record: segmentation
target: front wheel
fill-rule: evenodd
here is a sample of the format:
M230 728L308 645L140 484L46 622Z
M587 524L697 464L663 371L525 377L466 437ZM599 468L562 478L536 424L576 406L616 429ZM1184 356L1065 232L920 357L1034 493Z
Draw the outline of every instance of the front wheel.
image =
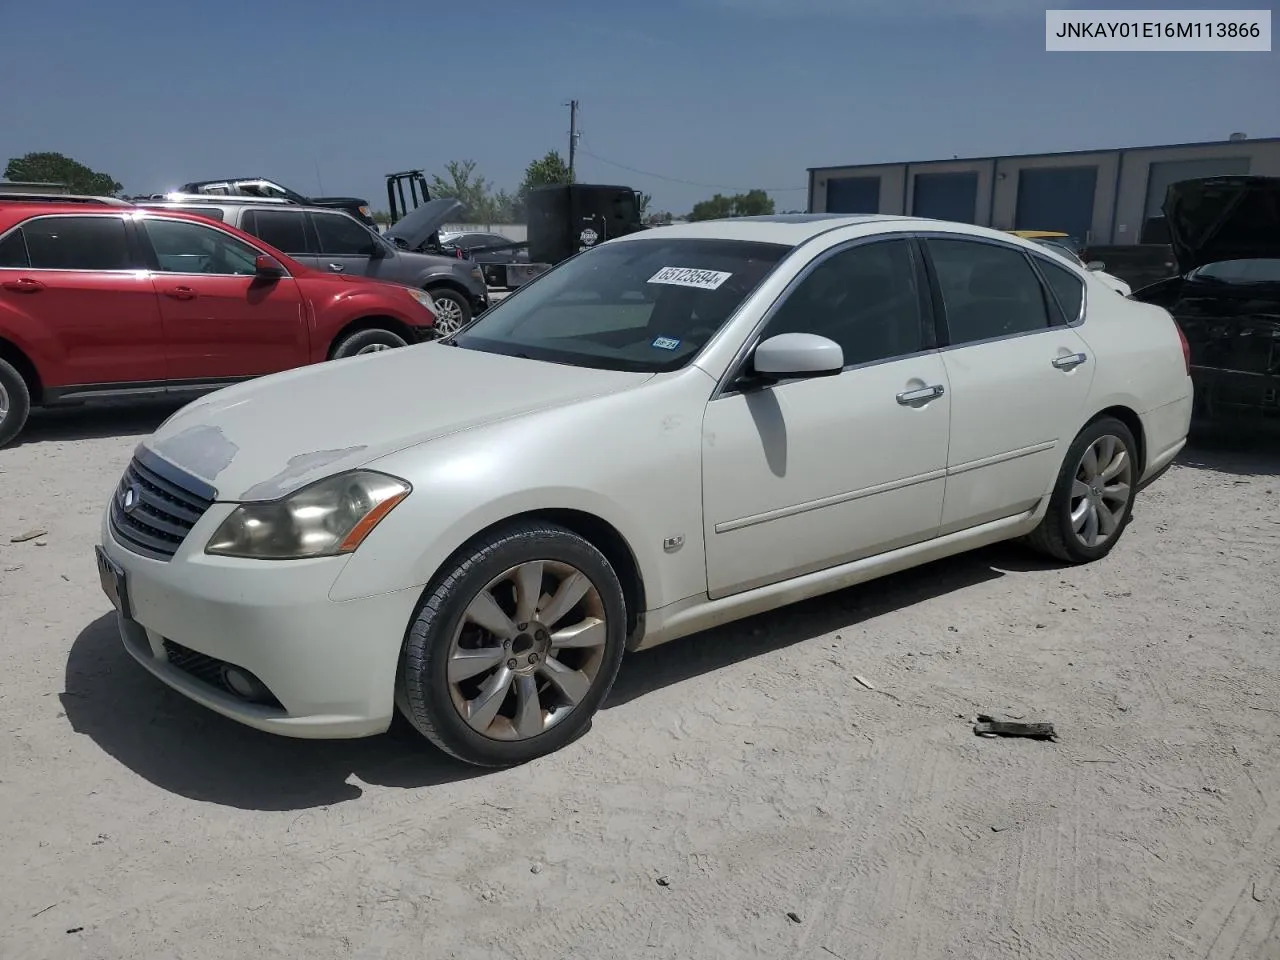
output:
M337 344L332 351L332 359L339 359L399 348L407 345L407 341L400 335L385 329L368 329L355 332Z
M455 333L471 319L472 315L471 307L465 296L453 290L445 288L426 289L436 304L436 318L435 329L440 338Z
M0 357L0 447L4 446L17 437L25 424L29 414L31 405L28 387L18 369Z
M1026 539L1030 546L1061 561L1076 564L1090 562L1106 556L1114 547L1131 517L1139 476L1136 441L1126 424L1112 417L1103 417L1087 425L1076 438L1067 452L1046 513L1040 524Z
M556 751L584 733L614 682L625 647L626 602L618 579L605 557L584 538L552 523L516 523L461 551L428 588L405 640L397 692L399 707L410 722L440 749L466 762L485 767L513 766Z

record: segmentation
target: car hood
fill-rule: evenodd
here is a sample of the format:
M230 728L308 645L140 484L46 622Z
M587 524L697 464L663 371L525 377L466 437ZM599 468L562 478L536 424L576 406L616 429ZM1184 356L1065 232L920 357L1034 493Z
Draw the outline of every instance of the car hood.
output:
M429 201L414 209L392 226L385 231L384 236L400 242L410 249L415 249L424 243L446 223L463 209L463 204L455 198L438 198Z
M636 386L651 378L651 374L597 370L523 359L431 343L305 367L223 389L181 409L145 442L155 454L213 486L222 501L270 500L285 496L309 483L351 469L410 446L535 411L558 407Z
M1178 182L1169 187L1163 208L1178 269L1182 275L1207 264L1231 260L1280 258L1280 178L1252 176L1202 178Z
M324 197L316 197L308 198L309 203L314 205L333 206L368 206L368 200L363 198L351 197L328 196Z

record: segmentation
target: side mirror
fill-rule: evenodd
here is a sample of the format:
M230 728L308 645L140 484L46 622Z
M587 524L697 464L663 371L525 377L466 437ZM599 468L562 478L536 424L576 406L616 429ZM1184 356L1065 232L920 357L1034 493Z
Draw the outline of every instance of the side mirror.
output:
M255 271L257 276L265 278L277 278L285 275L285 269L282 263L272 256L264 254L261 254L256 257L255 264Z
M1105 262L1095 260L1094 261L1090 261L1086 264L1086 268L1090 271L1096 272L1105 270Z
M390 251L381 243L374 242L372 245L370 252L370 257L373 259L379 259L388 257L390 255Z
M843 351L839 344L823 336L805 333L785 333L769 338L758 345L755 350L752 363L754 372L760 376L776 380L837 375L842 372L844 364Z

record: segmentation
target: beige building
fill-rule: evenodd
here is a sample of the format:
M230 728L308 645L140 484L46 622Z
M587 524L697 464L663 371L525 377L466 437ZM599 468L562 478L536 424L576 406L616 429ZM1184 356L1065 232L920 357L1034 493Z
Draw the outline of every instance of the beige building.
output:
M1083 242L1125 244L1160 239L1160 209L1169 183L1202 176L1250 174L1280 176L1280 138L1250 139L1238 134L1224 141L1092 151L928 161L872 165L809 168L809 211L828 212L905 214L974 223L1003 230L1023 229L1063 231Z

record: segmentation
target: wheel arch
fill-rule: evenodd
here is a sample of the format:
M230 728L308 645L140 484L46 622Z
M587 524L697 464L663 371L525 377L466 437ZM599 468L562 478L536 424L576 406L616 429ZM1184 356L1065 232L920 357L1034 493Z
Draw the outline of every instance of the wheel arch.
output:
M0 358L6 361L14 367L22 377L26 384L33 406L43 401L43 385L36 365L24 351L10 340L0 337Z
M367 315L351 321L336 332L331 339L326 350L326 359L332 359L337 346L354 333L374 329L388 330L403 338L407 344L417 343L417 338L412 328L403 321L389 315Z
M1105 417L1112 417L1125 424L1133 435L1138 447L1137 453L1138 465L1136 475L1140 478L1146 469L1148 455L1146 434L1142 420L1138 413L1131 407L1121 404L1117 404L1102 409L1085 424L1085 427Z
M612 523L588 511L569 508L538 508L511 515L491 523L474 534L442 563L441 567L433 575L433 581L450 562L450 558L474 544L486 540L491 533L510 524L528 521L543 521L564 527L590 543L603 554L618 577L626 602L628 647L639 638L639 633L643 628L646 605L646 590L640 566L634 551L627 539Z

